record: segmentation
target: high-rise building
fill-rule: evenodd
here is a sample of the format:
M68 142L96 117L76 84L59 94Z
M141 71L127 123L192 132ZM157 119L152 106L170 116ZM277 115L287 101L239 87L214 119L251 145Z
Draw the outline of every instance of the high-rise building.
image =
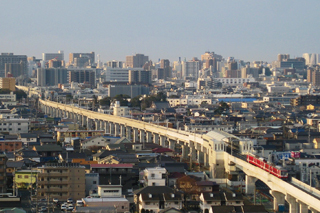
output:
M95 62L95 52L91 52L89 53L70 53L69 56L69 65L74 65L76 67L84 67L88 65L93 65Z
M86 83L91 85L91 88L95 88L96 84L96 69L90 68L69 68L68 69L69 83L73 82L82 83Z
M126 56L126 65L127 67L136 68L142 68L145 63L149 60L149 57L144 55L145 54L135 54L137 55L130 56Z
M189 78L198 79L199 69L200 71L200 61L182 61L182 78L184 79Z
M15 91L15 78L0 78L0 89L9 89L11 91Z
M160 69L161 67L164 71L164 77L163 79L171 78L172 76L172 70L170 65L170 61L167 59L162 59L160 62Z
M151 71L139 70L129 70L129 83L132 84L151 84Z
M46 199L51 200L55 198L62 201L71 198L74 200L78 200L85 197L85 167L75 163L47 163L41 167L38 167L39 173L38 172L37 189L37 199Z
M37 71L37 85L40 86L55 86L59 84L63 84L68 83L68 70L65 68L38 68Z
M217 61L221 61L222 60L222 56L214 53L215 52L210 52L208 51L201 55L201 61L205 62L206 61L210 59L211 59L215 58Z
M5 74L5 64L21 64L22 68L15 74L23 74L27 74L27 56L25 55L15 55L12 53L1 53L0 58L0 77L6 77ZM13 67L9 65L8 70L10 67L12 68L16 67L14 65ZM16 69L13 69L10 71L14 71Z
M42 59L44 62L48 62L49 60L56 59L61 61L64 60L64 52L60 50L60 51L57 52L59 53L42 53Z
M9 73L10 75L10 77L18 77L22 75L26 74L25 71L25 66L24 62L19 62L21 63L6 63L5 66L5 77L9 77Z
M124 68L124 62L120 61L112 60L113 61L109 61L105 64L107 64L107 67L116 68Z
M281 61L290 59L290 55L288 54L278 54L278 61L281 62Z
M316 86L320 86L320 72L319 67L313 68L310 67L307 71L307 81L311 83L312 85Z
M228 63L228 70L237 70L238 68L238 63L234 60L230 61Z
M258 78L259 76L259 68L252 67L246 66L247 67L243 67L241 70L241 78L248 78L248 75L250 75L254 78Z

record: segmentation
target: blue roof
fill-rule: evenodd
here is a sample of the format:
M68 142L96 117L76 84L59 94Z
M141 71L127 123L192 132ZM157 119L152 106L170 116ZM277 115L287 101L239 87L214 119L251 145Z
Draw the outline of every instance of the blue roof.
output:
M253 102L257 100L257 98L219 98L218 101L221 102L219 101L230 102Z

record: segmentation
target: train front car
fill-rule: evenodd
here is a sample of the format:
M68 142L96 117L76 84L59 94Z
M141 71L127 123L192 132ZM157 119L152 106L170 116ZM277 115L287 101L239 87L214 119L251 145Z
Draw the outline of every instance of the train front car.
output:
M253 155L249 154L248 156L247 154L247 162L261 168L262 169L273 175L277 177L285 180L288 178L288 174L287 170L286 170L279 166L274 166L267 163L265 159L261 158L261 157L259 158Z

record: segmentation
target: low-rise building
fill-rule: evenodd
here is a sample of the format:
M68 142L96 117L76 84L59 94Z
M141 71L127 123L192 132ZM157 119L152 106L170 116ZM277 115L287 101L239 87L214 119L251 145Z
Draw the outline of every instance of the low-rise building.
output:
M78 137L82 139L84 139L88 137L93 137L99 135L103 135L104 133L104 131L102 130L69 130L65 131L57 131L57 141L59 141L61 142L65 140L65 138L71 138Z
M157 167L153 168L147 168L142 172L144 172L143 181L145 186L165 186L166 184L166 174L167 172L165 168Z
M37 176L39 171L37 170L19 170L14 172L14 180L15 188L24 189L30 188L32 184L34 187L37 180Z
M87 197L82 199L83 202L86 207L114 207L116 208L116 212L129 212L130 203L127 199L122 197L122 186L120 185L99 185L98 188L98 198Z
M27 119L19 118L18 115L14 114L0 114L0 132L9 132L10 134L27 133L28 133L29 129L29 119Z

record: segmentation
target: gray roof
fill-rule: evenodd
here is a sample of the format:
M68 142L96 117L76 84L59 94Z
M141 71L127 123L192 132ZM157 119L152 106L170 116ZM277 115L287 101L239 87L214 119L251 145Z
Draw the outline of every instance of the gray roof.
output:
M62 151L62 147L58 146L60 145L52 144L47 144L49 145L35 146L35 147L38 152L41 151L39 152L44 151L56 151L60 152Z
M22 168L20 167L24 166L24 162L20 161L7 161L6 166L7 167L18 168Z
M174 193L174 190L172 188L165 186L148 186L141 188L133 191L133 193L137 195L138 194L155 194L170 193Z

